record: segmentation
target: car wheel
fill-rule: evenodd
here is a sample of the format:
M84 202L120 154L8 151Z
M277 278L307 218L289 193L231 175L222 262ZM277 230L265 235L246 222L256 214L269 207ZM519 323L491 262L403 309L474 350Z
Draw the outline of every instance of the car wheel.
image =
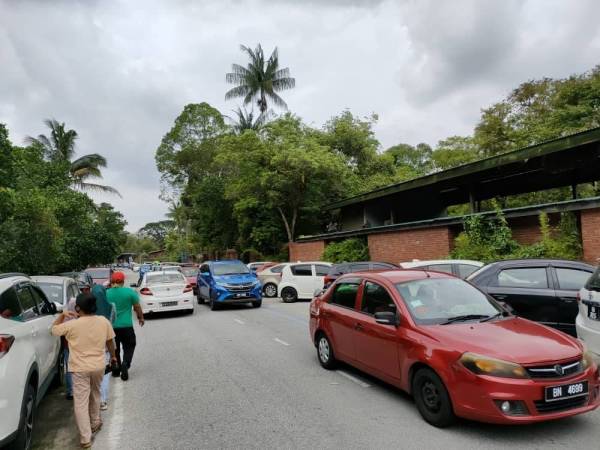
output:
M268 283L264 286L263 291L265 296L271 298L276 297L277 295L277 286L272 283Z
M52 387L57 388L65 385L66 371L65 372L66 363L65 358L65 354L63 349L61 349L58 356L56 366L56 373L54 378L52 382Z
M320 363L325 369L330 370L334 369L337 365L337 361L334 354L333 348L329 340L325 334L321 333L317 336L316 345L318 357Z
M199 304L203 304L205 303L205 299L202 297L200 293L198 293L197 296L197 303Z
M297 299L297 292L294 288L288 287L287 287L282 290L281 295L283 302L287 303L291 303L296 301Z
M219 309L219 306L216 301L213 300L212 295L209 300L209 306L212 311L215 311Z
M257 300L259 301L254 301L252 302L252 306L255 308L257 308L261 307L262 304L262 300Z
M434 426L442 428L450 425L455 421L455 417L449 395L442 381L439 377L433 370L426 368L422 368L417 371L413 378L412 385L412 392L418 409L422 417L429 423Z
M16 438L8 447L8 449L12 449L27 450L31 448L33 430L34 426L36 397L36 391L29 383L26 388L25 395L23 401L20 420Z

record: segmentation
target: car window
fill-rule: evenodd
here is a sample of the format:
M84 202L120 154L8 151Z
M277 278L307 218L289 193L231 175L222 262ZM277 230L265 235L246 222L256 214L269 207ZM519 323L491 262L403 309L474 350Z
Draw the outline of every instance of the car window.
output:
M102 268L99 268L95 269L87 269L86 272L94 279L106 279L110 278L110 269Z
M368 271L369 269L369 264L367 263L362 263L358 264L351 264L350 269L351 272Z
M372 266L372 268L376 270L385 269L390 269L394 268L393 266L385 264L379 263L374 263Z
M342 282L337 284L331 298L331 303L341 306L349 308L354 308L355 306L356 295L360 284L353 282L354 283Z
M316 276L326 276L329 272L330 267L329 266L321 265L315 265Z
M67 301L71 299L72 298L76 298L77 296L80 292L78 286L74 284L70 284L68 291L68 294Z
M580 290L586 283L589 278L590 273L586 271L574 269L560 268L556 267L556 272L560 289L567 290Z
M23 287L17 290L17 295L22 308L22 316L23 320L29 320L38 316L37 304L30 290L26 287Z
M57 310L52 306L50 306L44 293L38 288L34 286L30 286L29 289L30 289L38 310L39 314L53 314Z
M6 319L21 320L22 309L17 297L15 289L11 287L5 291L0 295L0 316Z
M396 312L396 307L393 300L386 289L382 286L378 284L370 282L366 282L363 292L361 307L362 312L373 315L377 312Z
M546 269L542 267L543 268L515 268L502 270L498 275L497 285L501 287L513 287L539 289L548 288L548 283Z
M281 274L285 265L281 264L283 265L277 265L273 267L272 266L269 270L273 273Z
M147 274L146 283L149 285L159 284L178 283L186 283L186 280L182 274L178 272L168 272L166 273L155 273Z
M457 265L458 269L458 273L461 278L466 278L477 270L478 268L477 266L466 264L459 264Z
M312 272L311 265L292 265L290 268L293 275L296 276L312 276Z
M63 304L64 293L63 292L63 284L50 283L42 282L38 282L37 284L42 290L45 294L47 298L51 301Z
M453 274L452 268L452 264L436 264L432 265L428 265L427 269L440 272L451 274Z
M591 277L590 277L585 286L586 290L596 291L600 291L600 267L598 267Z
M223 263L214 264L212 268L213 270L213 274L217 276L228 275L246 274L251 273L247 266L240 262L221 262Z

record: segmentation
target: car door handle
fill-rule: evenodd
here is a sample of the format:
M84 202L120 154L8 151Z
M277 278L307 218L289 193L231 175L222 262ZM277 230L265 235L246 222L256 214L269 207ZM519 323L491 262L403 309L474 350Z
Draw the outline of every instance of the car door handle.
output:
M364 329L362 324L358 323L357 323L354 328L358 331L362 331Z
M567 297L559 297L559 300L563 301L565 303L575 303L576 301L576 299L575 298Z

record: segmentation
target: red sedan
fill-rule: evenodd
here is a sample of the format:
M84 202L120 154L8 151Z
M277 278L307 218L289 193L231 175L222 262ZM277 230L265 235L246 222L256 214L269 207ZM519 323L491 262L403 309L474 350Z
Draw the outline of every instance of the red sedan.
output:
M338 361L343 361L375 376L412 394L421 415L430 424L441 427L450 425L456 416L492 423L530 423L562 418L594 410L600 405L600 373L592 358L579 341L563 333L524 319L512 316L493 300L468 283L450 275L434 272L406 270L396 270L376 273L354 273L341 276L326 292L312 300L310 308L310 331L321 365L327 369L333 369Z

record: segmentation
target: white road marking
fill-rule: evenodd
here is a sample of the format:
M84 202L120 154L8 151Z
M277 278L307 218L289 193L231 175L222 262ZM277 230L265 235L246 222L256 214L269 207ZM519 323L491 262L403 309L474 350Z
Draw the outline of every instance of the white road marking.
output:
M338 370L337 373L342 376L359 385L364 388L366 388L370 387L370 385L351 375L341 370Z
M246 323L245 322L239 319L233 319L234 321L242 325Z
M124 423L123 392L124 384L120 379L111 377L109 388L112 392L109 404L110 418L106 433L102 433L104 438L106 437L110 450L116 450L122 448L121 439L124 428Z
M290 344L278 338L274 338L274 342L275 341L285 346L290 346Z

